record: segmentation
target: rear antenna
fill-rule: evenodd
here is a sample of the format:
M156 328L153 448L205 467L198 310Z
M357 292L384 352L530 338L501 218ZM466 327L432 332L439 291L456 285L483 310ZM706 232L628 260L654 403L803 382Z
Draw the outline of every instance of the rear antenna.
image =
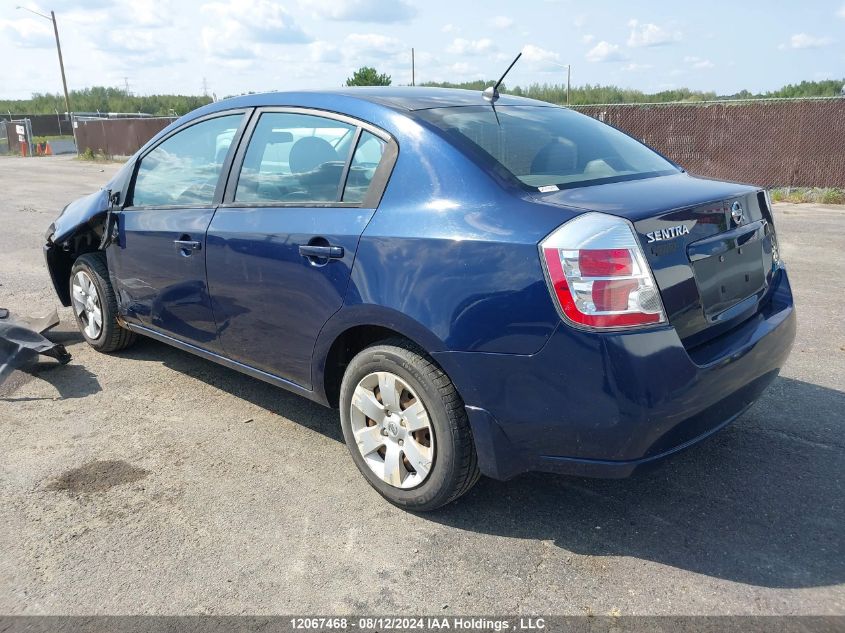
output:
M493 104L499 97L498 87L502 84L503 80L523 54L520 52L514 59L499 79L494 85L487 88L482 92L483 98Z

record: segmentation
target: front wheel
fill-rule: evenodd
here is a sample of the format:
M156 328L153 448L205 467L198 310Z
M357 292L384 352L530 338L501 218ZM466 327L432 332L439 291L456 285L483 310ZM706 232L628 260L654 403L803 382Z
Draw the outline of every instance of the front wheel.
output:
M115 295L109 279L105 254L101 252L83 254L76 260L72 268L69 282L71 293L71 305L80 331L90 346L99 351L107 353L120 350L130 345L136 338L134 333L121 327L117 320L117 304Z
M403 340L392 340L364 349L349 363L343 378L340 395L341 421L344 437L355 464L371 485L390 502L405 509L421 511L437 509L469 491L479 477L476 454L464 406L451 380L421 349Z

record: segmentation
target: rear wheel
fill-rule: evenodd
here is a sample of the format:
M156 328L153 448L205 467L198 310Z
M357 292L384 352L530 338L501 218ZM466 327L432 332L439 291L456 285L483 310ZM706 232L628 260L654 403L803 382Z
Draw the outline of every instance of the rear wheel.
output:
M115 294L109 280L105 254L100 252L81 255L73 265L70 276L71 304L78 327L89 345L101 352L114 352L129 346L136 338L134 333L121 327L117 321L117 304Z
M358 468L372 486L390 502L409 510L433 510L455 499L469 490L479 477L477 459L467 418L461 399L448 376L417 347L403 340L391 340L365 349L351 361L345 372L340 393L341 420L345 441Z

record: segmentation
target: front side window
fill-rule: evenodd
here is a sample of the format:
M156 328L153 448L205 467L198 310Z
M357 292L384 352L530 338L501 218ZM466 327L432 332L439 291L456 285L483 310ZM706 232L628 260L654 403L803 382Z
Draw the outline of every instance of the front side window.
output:
M239 177L235 194L235 202L262 203L334 202L339 200L341 181L355 133L356 127L343 122L314 115L269 112L261 115L249 142Z
M132 205L148 207L167 206L205 206L213 203L214 195L226 156L244 114L236 114L218 117L199 122L171 136L142 158L138 169L132 196Z
M386 144L383 140L367 131L362 131L350 167L343 195L343 202L362 202L366 195L377 168L381 161Z
M484 106L438 108L420 112L421 117L441 130L451 142L491 171L504 172L528 187L535 188L556 186L561 188L586 185L592 183L634 179L676 173L677 168L651 149L612 127L565 108L536 106Z

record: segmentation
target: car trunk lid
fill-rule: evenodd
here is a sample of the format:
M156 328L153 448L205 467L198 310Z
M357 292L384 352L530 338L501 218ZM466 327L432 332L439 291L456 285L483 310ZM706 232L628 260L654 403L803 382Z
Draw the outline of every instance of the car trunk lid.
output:
M564 190L538 196L543 202L607 213L624 217L633 223L661 294L668 319L688 348L693 348L719 335L754 314L765 296L772 272L774 234L771 217L763 192L750 186L706 180L679 175Z

